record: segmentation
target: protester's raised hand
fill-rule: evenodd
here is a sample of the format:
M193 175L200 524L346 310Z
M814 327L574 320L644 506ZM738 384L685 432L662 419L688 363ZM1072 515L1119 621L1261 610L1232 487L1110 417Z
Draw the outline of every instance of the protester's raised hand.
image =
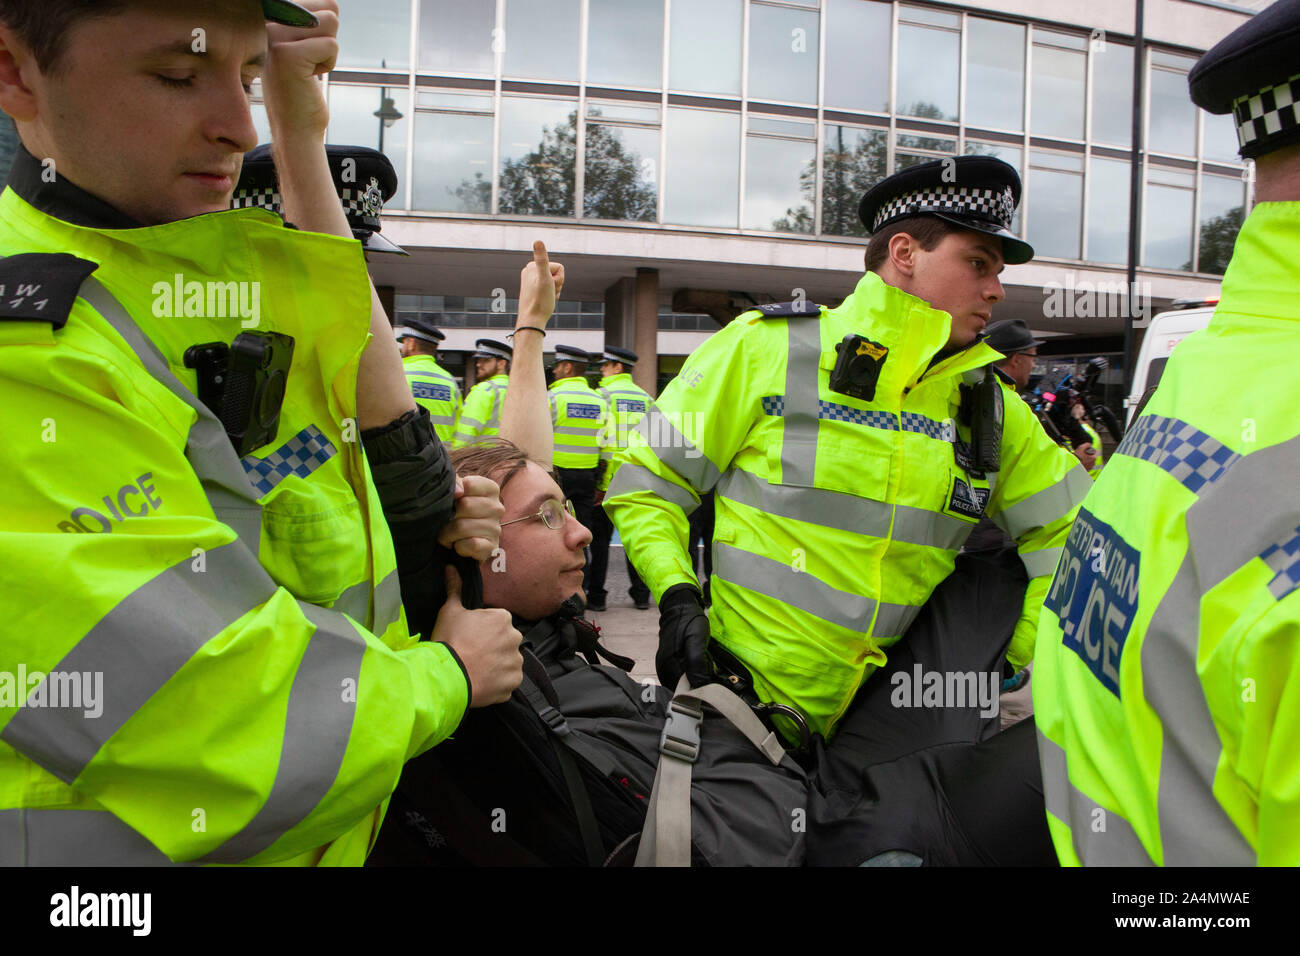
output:
M562 264L550 262L544 242L539 240L534 242L534 259L521 270L519 305L516 328L527 326L543 328L553 313L564 282L564 268Z
M465 668L470 684L469 707L474 708L504 702L522 681L522 656L519 649L523 636L513 626L510 612L502 609L466 609L461 602L462 579L453 567L447 566L446 571L447 599L439 613L432 636L433 641L444 643L451 647Z
M299 4L316 15L320 23L314 28L299 28L267 23L268 57L262 81L264 98L270 123L278 138L299 133L322 136L328 124L328 111L322 83L317 78L333 69L338 53L339 10L337 0L298 0Z
M454 518L439 531L438 542L479 563L488 560L499 545L500 535L500 519L504 513L498 485L490 479L482 476L468 476L456 479L454 496L455 502Z

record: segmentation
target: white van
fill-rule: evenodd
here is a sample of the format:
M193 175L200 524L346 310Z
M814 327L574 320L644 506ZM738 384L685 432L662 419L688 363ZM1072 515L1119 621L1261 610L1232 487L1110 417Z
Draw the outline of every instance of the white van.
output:
M1208 326L1218 301L1217 298L1174 303L1174 309L1155 315L1147 329L1136 361L1131 394L1125 402L1127 408L1125 430L1131 425L1137 409L1148 392L1157 386L1169 358L1177 344L1189 335Z

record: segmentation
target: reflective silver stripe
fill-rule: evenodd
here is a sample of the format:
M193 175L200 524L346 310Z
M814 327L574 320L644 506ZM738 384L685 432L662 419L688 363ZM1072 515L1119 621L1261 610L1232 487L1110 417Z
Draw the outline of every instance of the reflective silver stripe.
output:
M601 426L580 426L558 425L553 427L554 434L561 434L585 436L590 436L594 437L599 436L602 430Z
M973 524L937 512L901 505L894 507L884 502L820 488L792 487L771 484L753 473L733 467L718 481L717 492L722 496L774 516L807 522L824 527L882 538L891 536L890 522L893 517L892 539L900 541L955 551L970 533Z
M371 589L369 581L362 581L344 590L342 594L336 599L331 608L335 611L347 615L355 621L365 625L369 615Z
M700 493L713 488L721 476L717 467L657 408L653 408L637 425L634 431L642 436L659 459L684 479Z
M500 416L502 411L504 393L507 387L505 384L495 383L490 383L489 387L493 390L491 412L487 424L487 428L494 429L499 429Z
M1027 553L1021 553L1020 557L1030 578L1034 578L1053 574L1058 566L1063 549L1061 546Z
M820 322L790 319L787 323L788 335L787 368L785 385L781 458L782 484L813 486L817 453L820 408L818 398L818 367L820 356Z
M259 552L261 509L247 473L237 457L224 428L209 409L175 377L158 348L139 328L125 308L98 280L91 276L82 283L79 296L92 306L126 342L151 376L196 412L197 417L188 434L185 455L202 484L210 506L218 519L232 528L255 556Z
M1130 866L1153 866L1153 862L1130 823L1117 813L1099 806L1069 781L1066 755L1062 748L1045 736L1041 728L1036 728L1046 810L1069 827L1075 853L1083 865Z
M399 574L395 568L387 574L374 588L374 619L370 630L377 635L382 635L389 627L400 619L402 609Z
M878 611L872 630L872 637L877 638L884 638L903 635L922 610L921 606L898 605L885 602L878 602Z
M621 495L636 492L649 492L668 502L677 505L688 517L699 505L698 500L686 489L656 475L644 466L625 461L621 465L611 481L606 497L609 501Z
M595 459L598 458L598 446L594 445L587 446L577 445L567 445L556 443L553 449L555 453L565 453L585 456L589 456Z
M355 695L345 693L349 681L355 691L367 644L347 620L305 603L299 606L316 628L296 671L288 701L280 760L273 786L263 806L241 831L199 861L236 864L261 852L307 817L330 791L346 753L356 712Z
M431 414L429 417L432 425L437 426L439 425L448 426L455 424L455 417L451 415Z
M1265 506L1270 502L1290 502L1291 489L1279 486L1279 477L1300 474L1300 437L1244 456L1205 487L1185 516L1188 545L1182 564L1155 611L1142 644L1143 695L1161 720L1162 740L1157 804L1165 864L1254 865L1257 855L1214 796L1213 784L1223 744L1209 711L1197 665L1201 629L1200 610L1203 595L1259 555L1259 543L1276 537L1279 508Z
M53 671L103 674L102 711L98 717L86 717L82 708L20 708L0 733L0 738L66 783L72 784L108 740L211 639L243 615L269 600L278 588L243 543L237 541L206 552L204 572L191 569L195 559L187 557L129 594L61 659Z
M1081 503L1094 483L1079 463L1070 468L1062 480L1003 510L999 516L1001 525L1014 540L1034 528L1044 527L1064 517L1077 505Z
M459 424L463 426L467 425L475 429L481 429L484 423L481 421L462 414L459 419Z
M407 377L423 377L431 379L435 383L448 385L453 387L453 390L458 387L456 381L452 376L433 371L417 370L411 370L409 369L404 371Z
M714 540L715 573L729 583L755 591L809 614L851 630L867 633L877 603L866 596L845 592L831 587L810 574L794 570L793 566Z
M0 809L0 866L174 866L166 855L123 821L107 811L60 809Z

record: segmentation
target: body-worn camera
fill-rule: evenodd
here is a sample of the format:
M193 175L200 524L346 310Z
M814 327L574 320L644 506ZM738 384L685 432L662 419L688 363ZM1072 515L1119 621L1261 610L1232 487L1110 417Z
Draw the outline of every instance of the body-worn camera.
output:
M866 401L873 401L882 367L888 354L888 348L856 334L848 334L836 345L837 359L829 380L830 387L833 391Z
M184 354L185 366L197 370L199 398L221 422L237 454L241 457L275 440L294 348L294 338L280 333L243 332L229 345L217 342L191 346Z

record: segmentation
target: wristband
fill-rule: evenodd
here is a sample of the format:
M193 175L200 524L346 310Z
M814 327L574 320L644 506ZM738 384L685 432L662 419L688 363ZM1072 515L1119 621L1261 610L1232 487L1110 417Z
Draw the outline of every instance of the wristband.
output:
M512 333L507 337L513 339L514 335L519 331L526 330L530 330L539 332L545 338L545 330L541 328L526 325L516 328L515 332Z

